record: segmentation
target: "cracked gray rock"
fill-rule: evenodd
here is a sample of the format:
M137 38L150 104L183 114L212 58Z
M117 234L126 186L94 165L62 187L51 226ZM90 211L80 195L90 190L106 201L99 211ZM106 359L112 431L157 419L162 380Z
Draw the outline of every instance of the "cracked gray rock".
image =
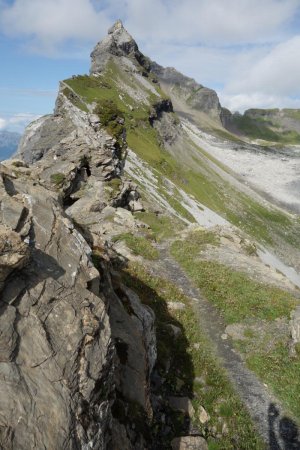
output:
M113 404L120 395L125 405L135 400L151 417L150 388L150 374L156 358L156 347L153 311L142 306L137 296L127 291L135 315L130 315L114 290L109 277L109 262L103 269L101 276L91 260L92 249L63 210L63 200L68 193L86 189L88 176L78 176L83 153L79 150L71 153L70 145L69 159L65 161L66 189L52 185L48 173L53 155L52 150L31 167L30 173L17 172L10 161L0 167L0 286L1 291L0 310L0 397L0 447L8 450L40 448L70 449L89 448L98 449L117 448L117 436L121 436L128 449L138 448L146 445L142 435L136 436L134 445L130 436L131 425L121 424L112 414ZM104 192L101 179L89 173L91 193ZM117 343L124 339L129 357L128 365L120 360ZM118 321L121 317L123 326L119 328ZM91 167L95 164L91 156Z

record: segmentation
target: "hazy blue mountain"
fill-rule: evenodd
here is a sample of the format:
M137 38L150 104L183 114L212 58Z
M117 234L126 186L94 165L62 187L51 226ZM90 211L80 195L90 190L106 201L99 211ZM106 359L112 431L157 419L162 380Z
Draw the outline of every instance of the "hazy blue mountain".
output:
M18 146L21 136L21 134L14 132L4 131L0 131L0 161L8 158L11 157L16 150Z

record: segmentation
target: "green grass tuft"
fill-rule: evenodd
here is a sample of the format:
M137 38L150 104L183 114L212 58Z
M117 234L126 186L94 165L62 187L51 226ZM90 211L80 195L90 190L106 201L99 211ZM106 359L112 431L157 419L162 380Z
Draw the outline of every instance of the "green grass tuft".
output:
M57 186L61 186L64 183L65 179L65 175L62 173L53 173L55 174L51 174L50 178L51 182Z
M151 227L151 231L157 241L159 241L173 237L176 232L178 232L184 228L183 223L178 219L162 214L157 214L148 210L147 212L139 212L135 214L136 218L140 220L145 223Z
M124 241L128 247L133 253L133 254L138 255L150 260L154 260L158 259L159 255L158 251L146 237L140 236L135 236L130 233L124 233L114 237L113 241L117 242L118 241Z

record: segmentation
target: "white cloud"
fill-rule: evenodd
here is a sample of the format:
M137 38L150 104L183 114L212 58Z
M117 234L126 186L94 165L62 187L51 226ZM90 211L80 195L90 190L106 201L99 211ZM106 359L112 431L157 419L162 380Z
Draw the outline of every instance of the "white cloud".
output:
M263 57L250 66L246 74L242 78L235 77L228 85L228 92L246 92L250 93L257 92L264 92L268 94L296 95L300 95L300 42L300 34L289 40L278 45L273 48Z
M0 117L0 130L4 129L6 126L6 120Z
M223 45L261 42L278 39L278 32L283 31L285 24L293 17L299 4L298 0L185 0L164 0L154 0L150 2L145 0L127 0L127 16L126 25L138 35L151 40L161 41L202 42L202 43Z
M227 108L234 110L242 110L254 107L270 108L275 107L284 108L282 107L300 108L300 62L299 58L300 50L300 34L288 40L270 48L266 48L261 51L249 53L245 52L241 55L237 55L236 62L234 69L226 80L225 86L220 95L222 101Z
M110 21L104 12L95 10L92 4L89 0L15 0L13 4L2 7L2 11L0 17L0 22L2 30L6 35L14 37L24 36L28 39L27 43L31 49L40 52L55 53L63 43L70 40L74 40L80 43L101 37L104 30L110 25Z
M8 116L0 117L0 130L5 130L23 132L25 127L32 121L37 119L40 115L33 114L31 113L20 113L10 116Z
M286 22L292 18L299 4L298 0L212 0L113 0L109 2L86 0L15 0L12 4L2 0L2 4L0 16L0 25L3 32L10 36L24 36L31 48L37 51L55 52L64 42L77 41L81 45L85 42L98 41L105 33L107 28L115 18L121 15L130 31L139 39L155 42L178 42L182 44L201 43L222 45L260 42L279 38L277 33L284 29Z

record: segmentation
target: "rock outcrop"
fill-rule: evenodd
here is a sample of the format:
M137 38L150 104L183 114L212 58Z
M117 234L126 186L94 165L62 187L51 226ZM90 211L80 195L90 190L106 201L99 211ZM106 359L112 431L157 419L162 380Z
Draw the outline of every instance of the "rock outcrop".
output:
M99 274L91 262L91 249L63 212L56 195L42 186L35 183L28 177L17 174L13 168L8 166L1 174L3 178L1 190L6 192L10 201L10 215L2 214L0 227L12 228L12 216L17 224L2 249L1 266L1 278L6 275L6 281L1 294L1 350L0 384L1 396L1 418L0 439L1 447L6 449L25 448L75 448L93 442L96 448L102 448L106 441L106 430L110 422L108 412L109 401L106 396L110 391L113 381L106 374L112 370L114 354L108 317L104 300L99 291ZM5 239L8 234L4 233L0 236ZM4 251L8 257L3 258Z
M151 68L148 59L139 51L137 43L124 27L121 21L119 19L109 30L107 35L103 40L98 43L92 52L91 55L92 62L90 72L92 74L98 73L105 69L109 60L115 57L126 57L144 67L147 72Z
M6 449L54 448L59 449L90 448L99 449L120 447L121 440L127 449L145 447L143 434L133 430L135 418L125 423L119 418L119 408L127 409L136 403L149 421L152 414L150 398L150 375L156 359L156 346L153 311L141 304L137 296L127 288L118 285L118 295L111 281L109 260L103 240L100 254L101 231L86 230L90 246L64 211L64 203L76 189L82 189L90 183L83 206L87 215L90 195L97 203L97 191L104 193L104 181L108 166L101 164L101 153L90 155L86 142L76 135L71 142L69 137L54 145L40 161L28 168L19 160L6 161L1 167L0 265L1 311L1 349L0 382L1 400L0 446ZM65 178L51 178L59 166ZM122 303L125 296L131 306L132 314ZM63 160L59 162L58 149L63 150ZM112 150L109 144L105 149L107 158ZM93 254L96 250L97 270L93 263ZM92 213L101 222L101 211ZM126 192L133 192L134 187L129 184ZM111 168L114 174L117 166L113 164ZM91 156L87 168L87 155Z
M135 294L111 276L110 252L106 243L108 236L128 231L128 222L133 227L138 226L130 211L143 210L136 185L122 176L127 146L120 150L120 142L106 131L95 114L78 109L64 93L65 86L62 82L53 116L43 117L28 127L19 148L18 159L5 161L0 167L0 270L1 310L0 417L0 447L7 450L40 448L71 449L121 449L147 448L151 442L151 435L145 434L153 416L151 401L150 377L156 358L155 316L151 309L143 305ZM125 39L123 30L117 26L109 36L117 34L121 40L124 52L138 52ZM141 431L135 424L141 420L144 415L144 427Z
M291 319L289 324L290 328L290 339L291 337L289 344L289 353L292 358L297 357L299 352L300 336L300 307L298 306L291 314Z
M151 71L155 74L165 90L170 96L175 106L175 110L179 112L188 112L183 109L184 104L188 108L206 114L209 118L214 120L218 125L222 125L222 108L217 93L213 90L206 87L198 83L193 79L182 74L172 67L165 68L152 61L151 66Z

